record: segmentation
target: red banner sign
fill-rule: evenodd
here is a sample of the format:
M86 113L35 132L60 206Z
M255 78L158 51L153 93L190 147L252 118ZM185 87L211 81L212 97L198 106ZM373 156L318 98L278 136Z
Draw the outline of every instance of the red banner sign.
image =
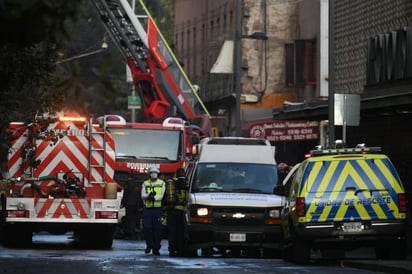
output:
M247 124L247 129L249 137L264 138L270 141L277 142L298 141L319 140L319 121L297 120L268 120L266 121L255 122Z

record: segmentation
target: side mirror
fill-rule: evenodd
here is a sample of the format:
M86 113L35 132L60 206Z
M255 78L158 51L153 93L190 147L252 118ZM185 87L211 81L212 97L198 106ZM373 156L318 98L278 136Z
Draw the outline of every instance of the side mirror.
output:
M193 135L192 134L191 140L191 144L194 145L199 144L200 140L199 136Z
M286 190L284 186L282 185L276 185L273 190L273 193L280 196L286 196Z

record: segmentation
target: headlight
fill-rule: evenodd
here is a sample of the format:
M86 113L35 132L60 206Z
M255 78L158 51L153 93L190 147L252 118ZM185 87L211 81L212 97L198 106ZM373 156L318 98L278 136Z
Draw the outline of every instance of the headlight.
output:
M273 209L269 211L269 217L272 218L280 218L280 210L278 209Z
M197 215L200 216L207 216L209 214L208 209L209 208L198 208L197 211Z

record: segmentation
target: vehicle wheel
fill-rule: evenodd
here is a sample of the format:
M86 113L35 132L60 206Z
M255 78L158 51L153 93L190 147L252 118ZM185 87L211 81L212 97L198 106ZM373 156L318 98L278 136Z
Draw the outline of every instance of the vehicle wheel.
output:
M3 227L2 234L2 244L7 247L18 248L25 248L29 247L32 243L32 231L13 225L5 225L7 226Z
M1 207L0 214L0 230L1 228L5 223L6 213L6 197L3 195L1 195L0 198Z
M282 256L282 251L281 249L269 248L264 248L263 251L263 257L266 258L281 258Z
M245 247L247 248L243 248L241 254L242 257L253 258L258 258L262 257L262 250L261 248L253 247ZM265 250L267 249L263 249L263 255L265 255ZM268 249L268 253L270 251L271 249Z
M292 246L289 244L285 244L282 248L281 253L282 259L286 261L293 261L292 254Z
M114 228L110 227L98 227L93 230L93 227L89 228L86 227L79 230L79 244L81 248L105 249L111 249L113 241Z
M184 257L194 258L198 256L197 251L197 249L193 249L186 247L184 251Z
M241 257L241 249L237 247L233 247L229 249L229 251L226 256L228 257L237 258Z
M391 242L384 246L382 245L375 247L375 255L377 259L390 260L388 259L399 260L403 260L407 259L407 243L404 241L394 241L396 242Z
M310 253L311 249L309 244L306 240L298 238L294 238L293 240L292 238L292 243L291 252L292 260L298 264L308 264L310 261Z
M400 241L393 245L390 251L391 256L390 254L391 259L398 260L406 260L407 258L408 251L407 250L407 242L405 241L400 242Z
M332 259L343 259L345 256L345 251L342 249L322 249L321 252L323 258Z
M114 235L114 227L107 227L104 229L99 233L101 237L98 244L97 244L96 248L108 250L112 248L113 241Z

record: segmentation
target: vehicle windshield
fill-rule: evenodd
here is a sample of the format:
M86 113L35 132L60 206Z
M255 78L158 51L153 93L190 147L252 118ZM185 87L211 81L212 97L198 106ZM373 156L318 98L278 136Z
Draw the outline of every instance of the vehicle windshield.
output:
M109 128L110 131L115 143L116 159L118 160L123 158L128 161L154 161L158 162L167 161L178 161L182 159L183 155L183 146L182 131L162 130L140 129L127 129Z
M278 180L277 169L275 165L241 163L199 163L196 170L192 182L191 192L227 192L272 194L274 186L276 185Z

